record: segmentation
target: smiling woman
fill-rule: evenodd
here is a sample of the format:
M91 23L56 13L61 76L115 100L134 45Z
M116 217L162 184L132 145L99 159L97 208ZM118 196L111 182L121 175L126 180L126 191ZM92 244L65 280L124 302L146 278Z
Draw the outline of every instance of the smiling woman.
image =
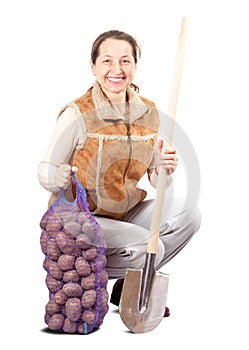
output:
M134 57L133 58L132 48L129 43L123 40L111 39L107 39L99 46L99 55L96 60L95 63L91 62L92 71L101 86L103 91L112 102L117 103L126 103L126 90L130 85L134 78L136 69L136 65Z
M71 172L77 173L77 178L86 190L88 204L90 210L102 227L106 239L107 270L110 278L119 278L111 296L111 302L118 306L122 287L122 282L127 268L143 268L154 205L154 200L145 200L147 192L136 185L146 172L152 186L156 187L159 167L163 167L170 175L176 170L178 160L174 149L164 149L162 140L158 140L159 115L154 103L138 94L139 90L133 83L138 61L141 51L135 39L127 33L112 30L101 34L93 44L91 54L91 69L96 78L95 83L85 94L63 108L59 115L56 128L47 152L39 166L39 179L42 186L52 192L50 203L55 199L60 189L65 189L68 195L75 196L74 186L71 182ZM200 225L200 215L197 207L182 208L178 201L164 203L157 254L155 260L155 268L159 269L175 256L189 241Z
M124 66L128 66L125 71L129 72L129 68L132 72L132 77L130 74L130 83L134 90L138 92L139 89L132 83L136 69L137 62L141 55L141 50L137 43L135 39L127 33L115 30L111 31L105 32L98 36L98 37L93 44L91 54L91 62L93 74L95 75L95 72L93 70L97 63L99 59L105 64L110 66L116 64L115 68L119 69L118 70L118 74L122 73ZM127 83L126 87L129 85ZM116 61L118 58L118 62Z

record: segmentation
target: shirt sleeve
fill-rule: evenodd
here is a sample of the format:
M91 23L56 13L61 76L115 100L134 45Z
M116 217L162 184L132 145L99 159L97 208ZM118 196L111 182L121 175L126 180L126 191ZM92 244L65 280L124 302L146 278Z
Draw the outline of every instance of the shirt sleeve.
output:
M58 192L59 188L54 184L54 179L57 168L62 164L70 164L75 150L82 148L86 138L86 131L83 117L77 109L69 106L62 113L57 120L56 126L47 150L43 158L38 167L38 178L41 185L46 189L52 192Z

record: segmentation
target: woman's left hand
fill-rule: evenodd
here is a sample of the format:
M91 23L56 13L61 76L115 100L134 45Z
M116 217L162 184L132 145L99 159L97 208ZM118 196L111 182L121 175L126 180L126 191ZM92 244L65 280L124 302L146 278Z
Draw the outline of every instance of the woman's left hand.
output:
M166 171L167 169L167 173L170 175L176 170L178 159L176 155L176 150L173 148L172 147L166 150L167 149L163 149L163 140L159 140L158 143L158 151L159 155L158 157L156 170L158 174L158 168L159 166L163 166Z

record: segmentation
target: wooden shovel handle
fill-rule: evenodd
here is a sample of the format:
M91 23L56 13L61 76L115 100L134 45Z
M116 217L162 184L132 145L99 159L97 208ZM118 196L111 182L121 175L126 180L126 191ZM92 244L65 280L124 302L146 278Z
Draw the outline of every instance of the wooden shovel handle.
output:
M188 19L184 17L182 20L181 27L178 44L175 64L171 88L167 115L172 119L172 122L167 125L167 129L168 141L167 139L166 149L169 148L172 142L174 127L174 122L176 113L177 103L179 92L181 77L182 73L183 61L185 49L187 27L188 23ZM156 254L157 250L162 211L165 193L167 186L167 175L166 170L159 166L158 180L155 201L152 218L150 230L150 234L147 247L147 253Z

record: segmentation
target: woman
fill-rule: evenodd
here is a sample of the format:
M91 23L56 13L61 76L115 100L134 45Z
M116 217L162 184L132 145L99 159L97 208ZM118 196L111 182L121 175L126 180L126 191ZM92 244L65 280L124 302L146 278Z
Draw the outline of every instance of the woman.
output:
M86 190L89 208L101 226L105 235L107 247L107 268L110 278L117 278L112 291L111 302L118 306L126 269L131 267L138 268L144 265L151 216L153 211L153 200L144 200L147 193L136 185L147 171L150 182L155 188L159 166L163 166L170 175L176 170L178 160L174 149L163 150L163 140L158 140L158 130L159 118L154 103L138 95L138 87L132 84L141 52L134 38L126 33L118 31L110 31L102 34L93 43L91 55L91 70L97 81L85 94L63 108L60 113L55 131L45 156L39 165L38 174L41 185L52 193L50 204L55 198L60 188L69 189L71 182L71 172L77 172L77 177ZM158 248L155 264L156 269L161 268L181 250L199 228L200 218L198 211L181 212L177 204L172 204L170 209L166 202L163 211ZM169 311L166 307L165 316L169 315Z

